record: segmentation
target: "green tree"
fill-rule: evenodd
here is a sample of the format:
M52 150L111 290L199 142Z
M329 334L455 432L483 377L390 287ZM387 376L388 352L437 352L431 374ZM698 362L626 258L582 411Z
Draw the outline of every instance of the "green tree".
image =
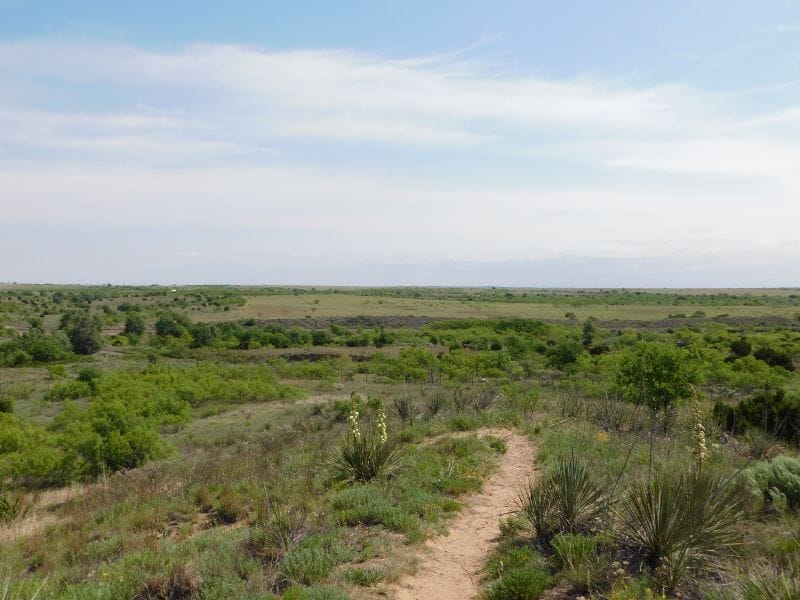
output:
M133 337L137 338L145 333L145 323L142 317L137 314L131 314L125 319L124 330L124 334L129 337Z
M101 327L101 320L96 316L91 315L87 310L80 310L69 313L63 315L61 321L61 327L66 333L72 347L73 352L80 355L86 355L93 354L100 350L102 346Z
M655 409L665 409L677 401L690 397L692 393L692 385L698 381L698 373L691 362L687 352L671 345L654 342L639 342L633 350L623 355L618 362L616 374L616 382L623 390L627 398Z
M576 364L579 358L585 351L583 345L575 339L569 338L560 340L555 346L548 350L548 364L560 370L569 370Z

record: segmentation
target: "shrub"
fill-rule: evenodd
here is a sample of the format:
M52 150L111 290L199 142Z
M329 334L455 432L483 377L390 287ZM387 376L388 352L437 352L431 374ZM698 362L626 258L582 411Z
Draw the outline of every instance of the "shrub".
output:
M555 528L553 512L554 512L552 496L549 484L545 482L529 482L527 487L521 492L518 502L524 517L530 524L536 536L541 539L545 540L551 537Z
M617 365L616 380L627 398L641 404L648 404L651 408L666 409L678 400L689 398L692 394L692 384L697 382L698 374L690 362L688 353L676 347L656 342L640 342L633 351L622 356Z
M766 348L761 348L753 353L753 357L766 363L772 367L780 367L788 371L795 371L792 356L787 352L776 350L767 346Z
M753 494L767 505L784 505L792 509L800 508L800 459L793 457L781 455L768 462L762 462L753 465L743 472L743 476L748 484Z
M491 580L497 579L503 576L507 571L515 569L532 568L544 568L546 563L543 557L536 553L532 547L527 545L519 546L509 545L501 548L487 561L484 571L487 577Z
M689 474L672 472L658 473L648 482L634 484L629 494L623 501L620 509L621 525L620 534L625 542L641 553L645 562L659 577L668 589L675 589L690 571L701 572L713 558L731 554L740 544L740 533L737 526L743 517L742 497L738 489L719 474L706 469L693 471Z
M375 585L384 578L384 574L381 570L373 568L350 568L345 573L345 579L350 582L363 587L367 587Z
M126 317L123 333L130 338L137 338L145 333L145 329L146 329L144 320L139 314L131 314Z
M762 391L734 405L728 405L718 401L714 407L713 414L723 428L727 431L739 434L753 428L757 428L783 440L795 442L800 441L800 396L787 394L783 389Z
M7 396L0 396L0 413L7 413L9 414L14 412L14 402L12 398Z
M773 457L780 452L780 445L774 437L769 433L757 428L751 428L746 431L743 436L743 440L747 446L749 456L759 460L765 460Z
M46 392L44 399L49 402L58 402L68 400L74 400L86 397L90 395L91 389L89 385L82 381L65 381L54 386Z
M96 353L102 347L101 326L101 321L99 317L91 315L87 309L64 314L61 320L61 327L66 333L72 347L73 352L80 355L88 355Z
M280 571L281 580L289 584L301 584L308 585L318 582L327 576L336 564L336 560L330 551L320 548L301 548L290 551L281 562Z
M9 523L17 519L21 511L21 503L20 498L13 499L10 495L4 493L0 493L0 525Z
M417 413L417 408L410 394L403 394L393 397L393 408L395 413L402 421L407 422L413 419Z
M551 585L552 579L544 568L534 568L524 567L509 569L498 579L489 586L486 595L487 600L536 600L544 590Z

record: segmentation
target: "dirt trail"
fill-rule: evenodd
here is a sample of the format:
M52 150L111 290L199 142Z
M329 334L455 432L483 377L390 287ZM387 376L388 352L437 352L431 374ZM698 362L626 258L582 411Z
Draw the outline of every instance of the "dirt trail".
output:
M501 459L498 471L486 482L481 493L469 498L465 507L451 523L448 534L428 541L426 545L427 552L415 574L404 577L398 583L395 598L399 600L464 600L477 597L482 568L498 537L500 519L515 509L518 493L528 480L535 476L535 446L524 436L505 429L484 429L479 431L479 435L494 435L505 440L508 449Z

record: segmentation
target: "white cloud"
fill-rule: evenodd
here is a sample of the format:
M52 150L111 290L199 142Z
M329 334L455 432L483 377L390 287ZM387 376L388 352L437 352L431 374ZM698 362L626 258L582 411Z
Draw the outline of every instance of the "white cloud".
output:
M0 95L0 225L101 228L111 226L216 229L215 249L233 261L252 254L285 262L347 262L366 255L373 261L420 261L432 258L467 261L544 260L591 256L631 260L643 257L699 258L740 257L742 262L800 256L794 224L800 219L800 143L796 142L800 105L762 112L738 108L736 95L706 94L678 83L648 86L584 77L552 79L511 72L448 55L403 60L346 51L269 51L230 45L194 45L171 52L156 52L128 46L36 41L0 44L0 90L14 88L15 94ZM192 236L173 246L160 242L165 255L203 260L211 254ZM496 177L468 177L484 164L513 173L514 185ZM374 158L372 149L406 151L404 158ZM263 239L244 235L254 230L264 231Z

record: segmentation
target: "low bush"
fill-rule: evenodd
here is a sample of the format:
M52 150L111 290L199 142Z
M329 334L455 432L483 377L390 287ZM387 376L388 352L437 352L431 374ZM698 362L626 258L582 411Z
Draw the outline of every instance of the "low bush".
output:
M760 392L734 405L718 402L713 409L713 414L726 431L741 434L750 429L759 429L777 438L795 443L800 442L800 397L796 395L790 395L782 389Z
M526 567L509 568L503 575L489 586L486 593L486 600L536 600L544 590L552 584L552 579L547 571L540 567Z
M753 494L766 506L786 507L792 509L800 508L800 459L790 456L780 455L768 462L761 462L753 465L743 472L743 476Z

